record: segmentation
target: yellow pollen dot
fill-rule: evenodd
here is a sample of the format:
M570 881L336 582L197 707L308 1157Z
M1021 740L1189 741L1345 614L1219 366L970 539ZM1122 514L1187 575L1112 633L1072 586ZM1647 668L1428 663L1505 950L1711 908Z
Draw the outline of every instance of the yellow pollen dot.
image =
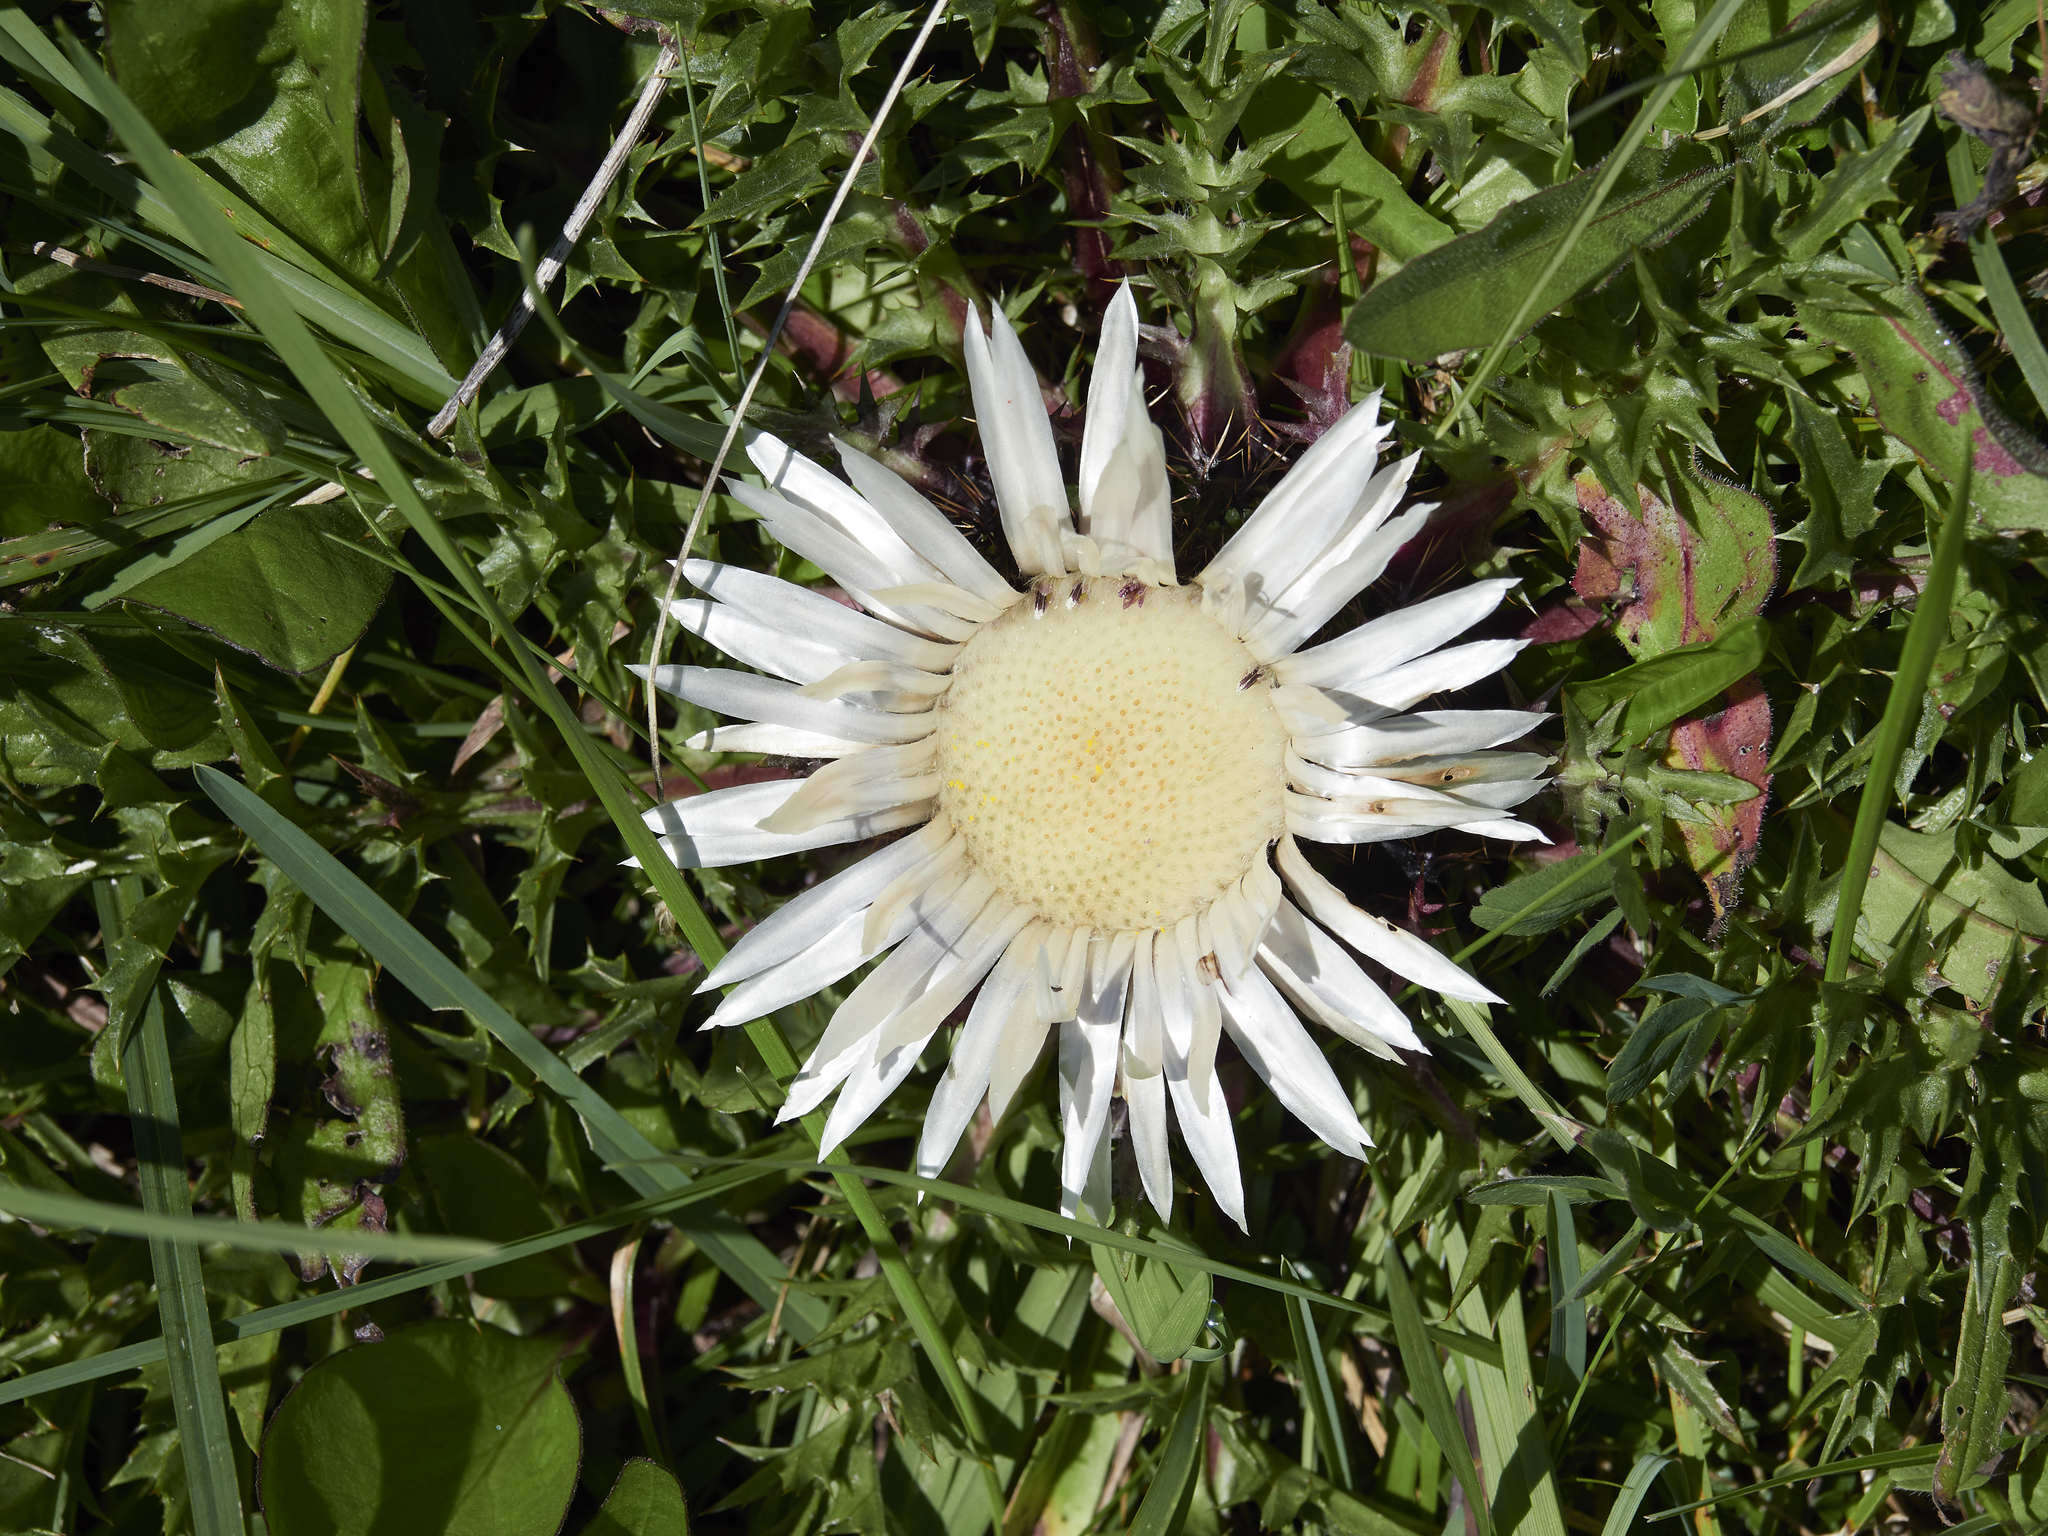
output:
M1257 663L1240 642L1200 608L1195 589L1148 589L1145 602L1019 603L980 629L961 651L941 709L952 718L938 754L941 808L962 832L971 862L1010 898L1054 922L1107 930L1166 926L1203 909L1245 873L1284 828L1285 734L1266 686L1238 686Z

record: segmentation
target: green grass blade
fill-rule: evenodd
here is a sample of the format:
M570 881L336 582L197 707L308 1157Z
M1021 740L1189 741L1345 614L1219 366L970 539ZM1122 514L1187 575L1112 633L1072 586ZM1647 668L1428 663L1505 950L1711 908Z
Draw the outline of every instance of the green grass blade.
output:
M1481 1536L1492 1536L1493 1528L1490 1509L1471 1448L1453 1403L1451 1390L1394 1239L1390 1236L1383 1250L1382 1264L1387 1277L1393 1328L1404 1373L1428 1427L1465 1496L1468 1510L1476 1517Z
M1348 1493L1355 1487L1347 1437L1344 1431L1344 1410L1342 1400L1334 1389L1315 1319L1305 1297L1287 1297L1287 1312L1295 1350L1301 1366L1300 1388L1306 1404L1314 1416L1315 1428L1334 1475L1331 1480Z
M1968 242L1976 271L1994 316L2041 412L2048 413L2048 348L2029 315L1990 224L1986 222ZM1958 131L1948 145L1947 163L1951 182L1959 207L1973 195L1971 183L1979 180L1971 165L1967 138Z
M1638 1457L1624 1481L1602 1527L1601 1536L1628 1536L1643 1500L1663 1468L1672 1462L1672 1457L1654 1453L1646 1453Z
M1484 1005L1447 997L1445 1003L1452 1015L1481 1048L1495 1069L1561 1149L1571 1153L1579 1147L1574 1123L1529 1077L1491 1028Z
M610 1287L612 1319L624 1385L638 1425L646 1455L665 1469L673 1469L658 1395L650 1397L644 1371L634 1295L635 1270L644 1233L636 1233L614 1251L611 1262Z
M1195 1486L1205 1413L1208 1379L1212 1368L1207 1364L1190 1365L1179 1409L1149 1488L1130 1528L1130 1536L1163 1536L1179 1530Z
M723 324L736 384L742 379L745 372L735 313L731 304L727 286L721 236L713 229L706 229L704 236L706 243L706 263L712 274L714 293ZM701 122L695 91L694 75L690 63L693 38L684 42L679 51L679 61L701 206L708 209L713 201Z
M1753 1483L1704 1499L1656 1511L1646 1518L1652 1520L1674 1519L1737 1499L1749 1498L1774 1489L1855 1472L1933 1465L1940 1453L1940 1444L1930 1443L1834 1461L1817 1466L1785 1470Z
M1494 1330L1502 1361L1496 1366L1461 1360L1458 1366L1471 1398L1480 1454L1493 1495L1491 1513L1499 1528L1523 1536L1564 1536L1564 1521L1548 1437L1541 1422L1529 1360L1520 1282L1515 1284L1496 1309L1489 1305L1483 1284L1468 1289L1456 1312L1468 1331ZM1463 1232L1453 1224L1445 1224L1443 1257L1453 1273L1463 1269L1469 1251Z
M1846 979L1854 945L1854 934L1878 841L1890 811L1899 766L1923 709L1934 659L1947 632L1951 606L1965 542L1972 471L1967 459L1956 481L1948 515L1939 532L1925 585L1916 603L1886 706L1874 736L1870 765L1861 795L1844 866L1824 971L1825 981L1838 983Z
M189 1200L182 1209L151 1203L139 1209L0 1181L0 1211L54 1230L100 1232L188 1246L211 1244L248 1251L296 1255L364 1255L384 1261L412 1262L486 1255L496 1251L494 1245L478 1240L438 1236L349 1231L328 1236L318 1230L280 1221L249 1222L190 1214Z
M1555 1189L1548 1194L1546 1240L1549 1259L1551 1303L1550 1337L1545 1386L1553 1392L1574 1388L1585 1376L1587 1361L1588 1316L1585 1301L1573 1295L1581 1280L1575 1218L1570 1201Z
M204 765L196 770L203 787L230 819L334 921L427 1006L465 1011L582 1119L595 1150L644 1196L682 1188L688 1177L661 1159L659 1150L593 1089L340 862L245 786ZM682 1229L762 1305L773 1308L786 1280L781 1265L759 1240L728 1219L701 1218ZM784 1317L802 1340L824 1325L824 1307L813 1298L792 1295L783 1302Z
M179 1445L197 1536L242 1536L244 1524L239 1481L205 1292L203 1268L198 1246L188 1239L166 1234L151 1236L149 1246ZM190 1218L191 1200L160 988L152 982L146 989L139 1021L109 1020L124 1038L121 1059L143 1203L148 1214L173 1220ZM133 898L140 881L102 882L96 889L103 931L110 942L125 931L125 897Z

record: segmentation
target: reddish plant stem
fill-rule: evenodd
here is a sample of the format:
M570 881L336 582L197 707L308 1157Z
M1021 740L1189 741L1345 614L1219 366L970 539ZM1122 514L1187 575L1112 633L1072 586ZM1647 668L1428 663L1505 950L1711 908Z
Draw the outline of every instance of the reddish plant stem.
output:
M1126 265L1112 257L1109 231L1084 225L1106 219L1123 182L1115 145L1099 123L1100 109L1082 111L1076 131L1068 134L1062 149L1074 264L1085 280L1090 303L1098 313L1106 307L1127 271ZM1071 100L1086 95L1101 61L1099 43L1092 24L1074 4L1052 0L1041 13L1050 90L1053 98Z

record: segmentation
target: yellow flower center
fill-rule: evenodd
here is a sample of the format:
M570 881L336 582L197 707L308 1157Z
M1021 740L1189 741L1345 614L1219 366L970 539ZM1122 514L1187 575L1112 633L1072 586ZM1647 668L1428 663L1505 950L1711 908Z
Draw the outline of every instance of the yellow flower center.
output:
M967 642L956 661L953 682L938 704L939 809L964 838L971 862L1013 900L1053 922L1104 931L1166 927L1205 907L1246 872L1284 828L1285 731L1271 702L1268 682L1245 647L1202 609L1196 588L1155 588L1126 577L1046 579Z

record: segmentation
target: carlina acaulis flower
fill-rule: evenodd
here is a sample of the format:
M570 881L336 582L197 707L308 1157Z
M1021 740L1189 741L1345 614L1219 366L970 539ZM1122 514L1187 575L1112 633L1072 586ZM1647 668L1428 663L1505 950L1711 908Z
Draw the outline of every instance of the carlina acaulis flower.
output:
M1416 458L1378 466L1389 429L1369 398L1327 430L1192 582L1176 577L1164 442L1148 415L1137 364L1138 312L1127 286L1107 309L1086 404L1076 519L1033 368L1000 308L964 333L971 394L1005 534L1026 584L1012 588L937 508L890 470L841 443L843 480L763 434L748 449L768 487L729 486L781 543L829 573L863 611L761 573L696 559L684 571L702 595L675 605L680 624L756 672L661 665L654 686L744 722L701 732L691 748L831 760L808 777L725 788L664 804L646 818L682 867L717 867L915 829L791 900L745 935L704 983L731 987L706 1027L743 1024L819 991L884 956L841 1002L791 1088L781 1119L804 1115L834 1095L822 1150L839 1145L904 1081L951 1014L972 996L923 1126L917 1168L939 1174L984 1096L999 1119L1056 1030L1063 1133L1062 1210L1107 1219L1109 1103L1121 1093L1143 1189L1163 1218L1173 1205L1169 1120L1223 1211L1246 1225L1238 1157L1215 1060L1224 1033L1285 1106L1337 1152L1359 1157L1371 1139L1304 1019L1383 1057L1424 1049L1408 1020L1345 948L1450 998L1496 999L1424 940L1355 907L1305 858L1300 841L1363 844L1448 828L1510 840L1541 836L1507 813L1542 787L1543 756L1495 749L1526 735L1541 717L1525 711L1409 712L1416 703L1496 673L1521 647L1511 639L1448 644L1496 607L1512 581L1483 581L1379 617L1324 643L1301 649L1421 528L1431 507L1399 509Z

